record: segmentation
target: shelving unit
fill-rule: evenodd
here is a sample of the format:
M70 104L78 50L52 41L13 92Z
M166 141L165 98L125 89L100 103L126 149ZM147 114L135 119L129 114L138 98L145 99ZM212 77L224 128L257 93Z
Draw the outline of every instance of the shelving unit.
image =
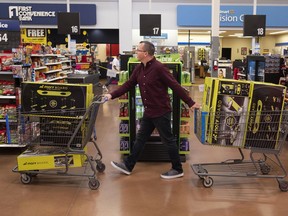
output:
M139 128L141 120L144 111L140 94L139 88L137 87L128 93L125 98L119 98L120 106L120 112L119 117L121 121L119 126L120 146L120 153L125 155L130 154L130 151L136 138L136 134ZM188 138L190 130L190 124L189 126L190 119L189 108L185 107L184 103L175 95L170 88L168 92L170 96L173 110L172 115L172 130L177 140L178 147L182 162L186 160L186 156L185 155L189 153L189 143ZM147 142L140 158L143 161L165 161L170 159L165 146L162 143L157 130L155 130ZM179 83L184 86L190 86L187 80L191 80L187 77L183 78L183 74L181 72L182 64L179 62L163 62L169 69ZM128 65L129 76L131 76L135 67L138 63L131 61ZM128 116L121 115L123 106L125 106L128 113ZM125 83L124 79L121 83Z
M33 54L29 57L31 57L32 65L32 70L31 81L38 82L56 82L54 81L64 82L67 77L67 74L70 73L71 69L71 61L65 58L63 61L64 56L53 54L37 55L39 54Z
M25 147L27 144L21 143L20 138L18 131L18 110L19 104L16 96L19 92L18 93L20 82L17 76L14 76L13 71L0 71L0 80L1 84L0 97L0 147Z
M72 68L72 60L67 57L61 56L63 57L60 57L61 64L62 68L62 70L60 74L60 75L68 77L67 76L67 75L73 73Z

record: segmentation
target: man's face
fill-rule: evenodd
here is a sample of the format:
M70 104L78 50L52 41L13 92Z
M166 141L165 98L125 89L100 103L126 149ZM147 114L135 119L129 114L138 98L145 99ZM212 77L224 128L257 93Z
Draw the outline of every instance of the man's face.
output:
M137 58L140 62L141 61L147 56L147 52L144 48L144 44L142 43L140 43L137 48L136 50Z

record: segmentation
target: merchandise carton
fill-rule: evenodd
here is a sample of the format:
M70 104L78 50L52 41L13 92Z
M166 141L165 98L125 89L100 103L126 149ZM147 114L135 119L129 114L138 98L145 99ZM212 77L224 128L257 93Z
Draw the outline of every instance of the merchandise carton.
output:
M60 83L43 83L27 82L23 82L22 85L22 98L21 96L22 111L26 112L35 111L70 109L85 108L89 106L93 98L93 84L72 84Z

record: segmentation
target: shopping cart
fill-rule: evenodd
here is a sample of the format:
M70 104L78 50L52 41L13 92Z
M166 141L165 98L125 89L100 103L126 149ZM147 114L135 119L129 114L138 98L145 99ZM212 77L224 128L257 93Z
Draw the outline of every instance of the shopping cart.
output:
M278 181L280 191L288 192L288 182L283 179L287 176L286 171L279 158L280 153L287 137L287 131L288 115L287 111L255 111L247 113L231 112L232 113L222 111L213 113L209 112L205 112L197 109L194 114L194 132L202 144L214 146L229 147L238 149L241 157L238 159L230 159L217 163L207 163L191 164L192 171L203 181L203 187L210 188L213 184L213 178L210 176L243 177L274 178ZM242 149L250 151L250 158L246 161Z
M35 111L27 113L21 113L19 128L19 132L21 139L27 142L28 149L17 157L17 166L11 171L20 173L21 181L24 184L30 184L33 178L39 174L69 176L81 176L89 178L89 187L94 190L98 188L100 184L96 177L96 172L104 172L106 165L101 162L102 154L96 142L96 132L95 123L99 108L106 100L103 96L96 96L88 108L80 109ZM87 154L88 143L92 143L96 150L96 156L91 156ZM72 172L71 168L84 168L84 172ZM92 172L87 171L87 165L90 165Z

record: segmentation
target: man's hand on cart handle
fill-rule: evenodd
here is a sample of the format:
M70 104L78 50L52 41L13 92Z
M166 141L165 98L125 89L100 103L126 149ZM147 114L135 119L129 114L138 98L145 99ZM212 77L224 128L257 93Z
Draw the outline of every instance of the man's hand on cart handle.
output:
M191 108L190 106L190 109L193 113L194 109L200 109L201 107L201 105L200 104L196 102Z
M110 94L104 94L104 97L106 101L109 101L112 97L112 95Z

